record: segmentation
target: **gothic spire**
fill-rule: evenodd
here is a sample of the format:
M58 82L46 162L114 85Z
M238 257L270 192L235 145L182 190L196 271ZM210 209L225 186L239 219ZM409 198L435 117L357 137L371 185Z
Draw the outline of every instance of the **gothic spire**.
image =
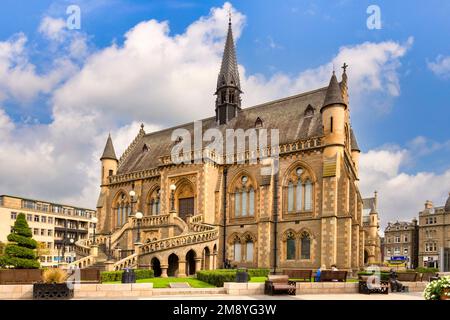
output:
M240 81L237 62L236 54L233 36L232 29L231 17L229 17L228 30L226 41L223 54L222 62L217 82L217 92L221 88L225 86L229 86L238 88L241 92Z
M100 160L109 159L116 160L117 162L117 159L110 134L109 134L104 150L103 154L100 159Z

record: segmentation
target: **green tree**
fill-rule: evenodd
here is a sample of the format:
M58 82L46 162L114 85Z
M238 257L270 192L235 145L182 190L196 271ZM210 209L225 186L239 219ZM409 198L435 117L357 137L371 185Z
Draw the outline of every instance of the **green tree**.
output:
M0 267L12 267L18 269L32 269L39 268L40 264L37 258L35 251L37 247L37 242L32 237L32 233L29 227L24 214L20 213L17 217L11 234L9 234L7 238L9 242L6 246L4 251L4 255L0 257Z
M4 243L0 241L0 255L1 257L4 253L5 244Z

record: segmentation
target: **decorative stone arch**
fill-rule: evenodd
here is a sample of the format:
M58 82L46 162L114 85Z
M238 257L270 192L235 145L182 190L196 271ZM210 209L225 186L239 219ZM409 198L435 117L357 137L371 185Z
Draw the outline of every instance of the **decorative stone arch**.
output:
M160 183L154 183L150 188L145 199L145 208L144 212L147 216L160 214L161 210L161 188L159 184Z
M161 265L161 261L162 261L159 256L155 255L157 256L153 256L150 260L151 269L154 271L154 276L156 277L160 277L162 273Z
M167 272L168 276L176 276L178 275L179 265L179 256L174 252L172 252L167 258L167 262L168 268Z
M242 249L241 257L242 255L244 261L248 263L252 263L256 261L257 259L257 238L252 232L246 231L241 237L241 244L242 242L241 251Z
M175 208L181 218L185 218L188 215L195 215L198 207L197 200L198 200L197 189L197 184L193 182L189 179L184 177L175 182L176 188L175 193L174 198L175 196ZM180 212L180 205L184 207L183 202L189 202L193 201L193 208L190 210L194 212L184 212L185 208L181 208ZM189 199L193 198L193 200Z
M281 259L284 260L288 260L288 244L288 240L293 240L294 246L294 259L289 259L290 260L297 260L298 256L298 233L294 230L291 227L283 232L280 240L281 254Z
M317 178L313 170L309 164L301 160L297 160L289 166L283 174L282 183L280 187L282 196L282 210L283 214L288 214L310 212L315 212L317 187Z
M303 228L298 232L299 254L298 256L300 261L314 261L315 257L316 247L316 240L314 234L307 228Z
M192 247L191 249L187 251L185 256L186 266L186 275L193 275L199 270L196 270L196 260L198 257L197 253Z
M240 169L232 178L228 186L228 198L230 217L233 218L253 218L258 215L258 206L259 186L257 180L251 173L244 169ZM247 177L244 183L243 177Z

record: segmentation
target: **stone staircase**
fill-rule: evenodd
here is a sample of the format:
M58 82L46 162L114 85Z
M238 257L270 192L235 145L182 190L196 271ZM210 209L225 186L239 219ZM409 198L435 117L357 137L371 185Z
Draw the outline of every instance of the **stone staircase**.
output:
M181 231L180 235L148 242L135 248L134 253L120 260L113 259L107 264L106 244L109 240L109 236L105 235L97 235L95 239L78 240L75 244L77 255L81 258L69 264L71 267L86 268L93 268L101 270L120 270L124 268L133 268L137 267L140 256L151 254L167 250L172 250L178 247L193 245L200 243L205 243L217 240L219 236L219 231L218 227L203 223L203 215L197 215L189 218L187 222L172 214L146 217L141 220L140 225L142 229L149 227L164 227L170 225L177 225ZM129 220L118 230L111 235L111 242L112 248L120 239L126 230L137 227L137 220L133 217L129 217Z

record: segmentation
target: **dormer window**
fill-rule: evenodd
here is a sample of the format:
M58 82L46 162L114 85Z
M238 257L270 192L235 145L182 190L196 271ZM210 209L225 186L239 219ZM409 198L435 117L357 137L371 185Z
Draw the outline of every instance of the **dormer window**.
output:
M259 128L263 127L263 122L261 118L259 117L258 117L255 122L255 128Z
M314 114L314 108L310 105L309 104L305 111L304 116L307 117L312 117Z

